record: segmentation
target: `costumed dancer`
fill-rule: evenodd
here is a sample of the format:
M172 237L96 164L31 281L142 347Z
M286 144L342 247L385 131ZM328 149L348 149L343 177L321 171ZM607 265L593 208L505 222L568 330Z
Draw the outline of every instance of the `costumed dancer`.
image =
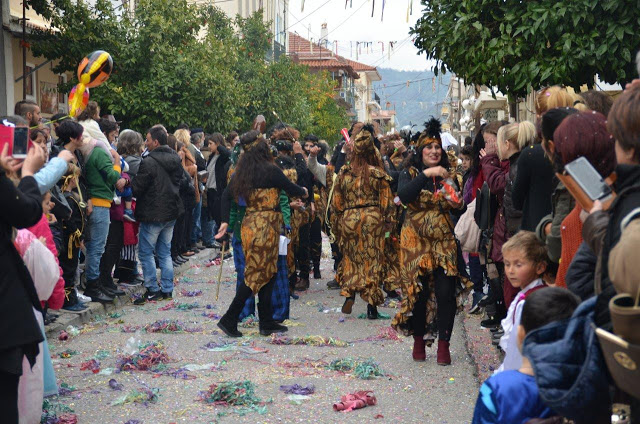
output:
M321 222L322 229L328 237L333 247L335 244L335 238L330 227L329 216L330 210L329 206L332 200L334 183L337 177L334 165L323 160L326 151L320 146L310 148L308 162L308 167L315 178L317 190L316 212ZM329 289L338 289L339 286L334 278L326 284ZM337 261L334 254L334 262L338 262ZM322 158L318 159L319 153Z
M385 173L380 154L374 144L374 128L368 124L359 131L353 133L353 146L349 162L342 167L336 181L331 206L331 221L336 240L343 257L338 266L336 278L342 290L340 294L346 298L342 308L342 313L351 314L357 292L367 303L367 318L378 319L377 306L383 302L384 298L380 285L384 278L384 252L385 236L393 223L393 199L389 184L391 178Z
M450 212L459 215L465 210L463 200L448 200L440 190L443 182L450 177L448 157L443 150L440 135L440 122L432 117L419 139L414 156L409 166L402 173L399 180L398 195L403 204L408 206L401 233L400 246L400 261L402 265L403 297L401 308L392 321L392 326L397 330L414 337L413 360L420 361L426 360L425 341L430 347L437 331L439 337L437 359L438 365L450 365L449 343L457 310L461 308L461 301L466 291L460 289L460 282L470 286L468 280L459 278L456 242Z
M274 163L269 147L258 131L250 131L242 136L240 140L244 151L238 162L228 188L233 199L240 205L245 204L246 208L240 231L243 251L245 258L244 277L245 285L239 287L233 300L227 311L217 324L229 337L241 337L242 333L237 330L238 319L249 297L258 294L259 300L258 309L260 335L266 335L287 331L287 327L279 324L274 321L271 303L272 291L276 280L279 248L279 238L283 224L282 213L279 208L280 191L284 190L291 196L308 197L307 190L290 182ZM223 196L222 203L223 220L216 238L221 239L226 235L231 207L228 196Z

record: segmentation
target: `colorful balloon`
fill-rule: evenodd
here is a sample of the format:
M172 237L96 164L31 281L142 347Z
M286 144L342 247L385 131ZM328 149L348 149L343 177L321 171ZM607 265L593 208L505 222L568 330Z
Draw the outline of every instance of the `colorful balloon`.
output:
M71 117L75 117L81 113L86 107L88 103L89 99L89 89L82 84L79 84L73 87L69 95L69 104L70 110L69 114Z
M82 84L89 88L97 87L106 81L109 77L113 68L113 61L109 53L99 50L91 53L82 60L78 67L77 75L80 82Z

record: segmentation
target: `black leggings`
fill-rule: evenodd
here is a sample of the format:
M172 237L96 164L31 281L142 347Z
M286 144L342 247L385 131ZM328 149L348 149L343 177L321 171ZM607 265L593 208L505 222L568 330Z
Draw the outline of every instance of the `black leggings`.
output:
M310 252L311 256L314 266L319 265L321 256L322 245L321 224L319 216L315 218L311 223L309 238L310 242Z
M16 424L19 422L18 399L18 385L20 376L6 372L0 371L0 411L2 411L2 422L9 424Z
M297 267L300 271L299 276L302 279L308 279L310 270L309 254L310 236L309 238L310 230L310 223L306 223L299 228L298 239L298 244L295 253L295 258Z
M267 284L262 287L258 293L258 310L259 322L260 324L273 322L272 299L272 292L275 284L276 276L274 275ZM237 289L235 296L229 308L221 320L237 322L247 299L253 296L252 290L245 284L240 284Z
M433 273L436 302L437 303L436 326L440 340L449 341L452 333L457 306L456 303L456 284L455 277L447 276L442 268L437 268ZM428 290L421 290L414 306L412 321L412 325L415 336L424 336L426 332L426 301L428 297ZM425 276L420 278L424 287L428 287L428 282L429 276Z

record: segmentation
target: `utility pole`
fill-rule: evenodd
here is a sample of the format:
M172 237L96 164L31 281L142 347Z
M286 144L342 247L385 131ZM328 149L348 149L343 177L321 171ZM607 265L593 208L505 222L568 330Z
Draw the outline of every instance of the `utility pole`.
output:
M27 96L26 87L26 54L27 54L26 47L26 3L25 5L26 0L23 0L22 5L23 16L22 17L22 54L23 84L23 100L26 100L26 94ZM35 87L32 88L35 90Z

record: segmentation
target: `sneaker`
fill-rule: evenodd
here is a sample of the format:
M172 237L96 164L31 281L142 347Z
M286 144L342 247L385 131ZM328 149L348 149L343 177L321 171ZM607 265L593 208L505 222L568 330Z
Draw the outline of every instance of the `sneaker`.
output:
M87 303L91 302L91 298L82 294L78 292L77 295L78 301L82 303Z
M495 318L489 318L482 321L481 322L481 327L486 329L495 328L499 326L500 324L500 320Z
M172 292L168 293L162 292L162 299L165 300L171 300L173 299L172 294Z
M228 252L224 254L223 260L226 260L232 257L232 256L231 252ZM217 259L221 257L221 253L219 253L213 260Z
M123 219L126 221L134 223L136 222L133 211L130 209L125 209L123 216Z
M71 305L63 306L63 308L62 309L68 312L76 313L80 313L86 310L87 308L88 307L84 304L79 302L78 303Z
M155 292L147 290L147 292L142 296L134 301L134 305L142 305L146 303L148 301L158 301L163 299L163 295L161 291L157 291Z

